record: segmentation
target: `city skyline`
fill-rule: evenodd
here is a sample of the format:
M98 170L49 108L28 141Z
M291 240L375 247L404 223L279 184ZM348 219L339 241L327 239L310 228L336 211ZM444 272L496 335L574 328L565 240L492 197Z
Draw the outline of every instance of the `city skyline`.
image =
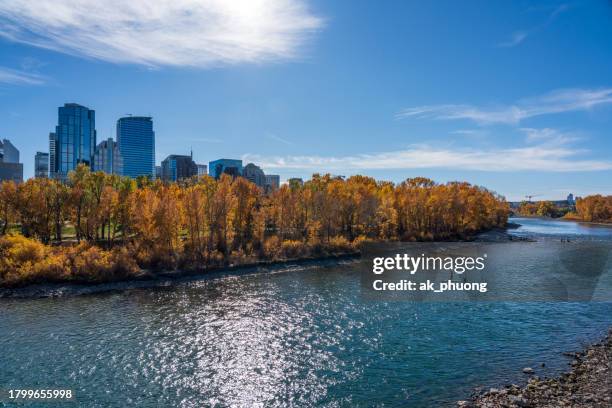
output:
M59 11L51 17L31 8L14 9L9 4L0 6L0 77L0 137L12 140L21 150L25 178L33 176L35 151L47 151L47 135L54 124L54 108L72 100L96 111L98 142L115 136L115 121L129 113L155 118L157 165L170 154L186 154L193 148L195 163L205 163L220 157L235 157L258 165L266 172L307 179L314 172L349 175L358 173L396 182L420 175L439 181L463 180L489 188L515 201L534 194L545 199L562 199L571 192L579 196L597 193L611 194L612 148L608 133L612 122L612 94L610 45L612 7L606 2L581 3L543 2L536 7L522 2L491 4L487 2L427 4L411 2L390 7L342 2L331 4L318 1L272 1L255 11L242 6L220 5L211 18L239 14L258 35L254 36L231 25L219 27L227 35L225 42L207 35L208 28L196 23L185 25L173 8L191 4L160 7L161 30L179 26L171 48L164 42L168 39L135 4L132 17L143 24L112 27L104 18L76 5L73 14L84 18L75 23ZM127 33L125 38L110 35L114 30ZM199 10L190 17L200 19L205 11Z

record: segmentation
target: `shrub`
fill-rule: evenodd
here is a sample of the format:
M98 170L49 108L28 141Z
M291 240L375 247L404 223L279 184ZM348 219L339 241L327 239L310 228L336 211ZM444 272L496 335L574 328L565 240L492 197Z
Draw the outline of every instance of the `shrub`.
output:
M352 248L360 250L362 249L364 245L374 241L363 235L359 235L351 244Z
M349 241L345 237L341 236L336 236L331 238L328 244L328 250L333 253L334 252L346 252L350 251L354 248Z
M34 266L44 261L49 249L38 241L18 235L9 235L0 238L0 285L13 285L23 281L25 283L33 281L35 277L34 274L40 269Z
M275 259L279 257L280 251L280 241L277 236L273 236L266 239L263 246L263 256L268 259Z
M116 248L110 251L103 250L85 243L70 247L48 247L36 240L23 237L10 235L0 238L0 286L14 286L47 281L83 280L97 282L112 280L136 275L140 270L129 248Z
M284 258L296 258L307 255L308 251L307 252L307 247L303 242L295 240L286 240L282 242L281 249L281 253Z

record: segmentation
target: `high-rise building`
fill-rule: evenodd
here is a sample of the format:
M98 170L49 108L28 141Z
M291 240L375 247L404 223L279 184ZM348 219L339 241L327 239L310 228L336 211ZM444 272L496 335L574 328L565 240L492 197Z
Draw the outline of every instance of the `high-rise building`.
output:
M10 141L6 139L2 139L0 142L0 159L5 163L19 163L20 156L19 151Z
M198 170L197 173L198 176L203 176L207 175L207 171L208 167L206 164L196 164Z
M161 166L155 166L155 178L157 179L161 179L162 177L162 170Z
M264 188L266 183L266 177L264 173L261 168L252 163L248 163L243 169L242 176L258 186Z
M50 142L50 149L53 144L54 161L50 162L51 172L54 176L62 180L66 180L69 172L74 170L81 163L86 165L92 168L96 144L95 111L81 105L74 103L67 103L62 107L58 107L58 123L54 135L54 140Z
M19 163L19 151L6 139L0 140L0 181L13 181L20 184L23 180L23 164Z
M9 181L11 180L18 184L23 181L23 164L19 163L8 163L0 162L0 181Z
M52 178L56 178L55 170L56 156L56 137L55 133L51 132L50 134L49 132L49 177Z
M161 178L165 181L174 182L197 175L198 171L197 166L190 155L171 155L161 162Z
M49 178L49 153L41 152L36 152L35 159L35 178Z
M122 171L122 159L117 145L112 138L109 138L101 142L96 148L94 160L94 167L95 171L102 171L108 174L115 174L120 175Z
M152 117L136 116L128 116L118 119L116 127L116 137L117 143L123 162L122 175L134 178L141 176L146 176L152 179L155 177L155 135L153 129Z
M273 191L278 189L280 185L280 176L278 175L265 175L266 181L265 180L266 191Z
M220 178L223 173L231 175L235 177L242 175L242 160L234 159L219 159L214 161L209 162L209 168L208 166L209 175L217 179Z

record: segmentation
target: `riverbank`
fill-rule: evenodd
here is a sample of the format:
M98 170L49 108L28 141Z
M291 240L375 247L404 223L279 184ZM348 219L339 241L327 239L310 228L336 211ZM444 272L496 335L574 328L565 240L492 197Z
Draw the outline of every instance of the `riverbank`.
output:
M493 388L469 401L458 401L458 407L488 408L515 407L550 408L572 407L579 408L602 408L612 406L612 327L605 339L598 343L591 345L582 352L567 354L574 358L569 371L556 378L550 379L540 379L532 368L526 368L522 371L531 377L525 387L520 387L514 384L508 385L501 389Z
M147 287L167 286L175 282L187 279L200 279L212 277L234 276L245 273L256 272L274 271L291 266L320 265L361 257L361 251L357 248L340 250L316 256L305 256L245 262L236 262L229 265L210 266L205 269L195 269L191 268L166 270L138 269L128 275L123 275L110 279L94 281L87 279L75 279L59 281L52 280L21 285L4 287L0 286L0 298L39 298L81 295L111 291ZM510 223L504 228L494 228L456 240L467 242L494 242L531 241L531 239L516 237L508 234L508 229L517 229L521 224Z
M0 288L0 299L7 298L19 299L75 296L139 288L159 287L168 286L180 282L192 280L212 279L256 273L271 273L285 269L301 267L325 266L343 261L349 261L360 257L360 251L353 251L344 253L315 257L307 257L269 261L265 260L244 264L231 265L226 267L213 267L206 270L171 270L155 272L148 270L142 270L140 274L124 279L107 282L101 282L95 283L84 281L41 283L15 288Z

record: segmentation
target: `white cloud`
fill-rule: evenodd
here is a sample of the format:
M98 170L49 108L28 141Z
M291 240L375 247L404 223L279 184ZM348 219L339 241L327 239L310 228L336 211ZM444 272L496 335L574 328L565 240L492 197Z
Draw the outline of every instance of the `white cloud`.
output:
M582 139L574 134L563 132L550 128L520 128L519 130L526 135L526 141L532 143L543 143L559 145L572 143Z
M17 85L39 85L45 83L45 78L41 75L30 73L23 71L15 70L0 66L0 83L12 84Z
M506 124L517 124L525 119L544 115L575 111L586 111L596 106L612 103L612 87L602 89L573 89L557 90L545 95L520 101L508 106L482 107L467 105L458 105L450 104L421 106L403 109L395 117L401 119L408 118L417 118L441 120L466 119L483 125L499 123Z
M498 44L499 47L513 47L518 45L522 43L527 37L529 33L526 31L516 31L518 32L514 32L509 40Z
M460 130L455 130L450 132L451 134L468 135L473 135L479 133L479 131L470 129L458 129Z
M180 66L203 67L241 63L257 63L296 58L309 36L323 26L323 19L311 14L303 0L107 0L39 0L35 1L3 0L0 4L0 36L10 40L74 55L118 63L131 63L152 66Z
M507 171L529 171L574 172L612 170L612 161L580 159L579 156L588 151L566 147L527 146L515 148L483 150L468 149L456 150L435 148L430 146L416 146L409 149L399 151L336 157L326 156L301 156L265 157L250 154L243 156L243 160L255 162L267 169L289 169L328 172L367 170L414 169L431 168L506 172Z

